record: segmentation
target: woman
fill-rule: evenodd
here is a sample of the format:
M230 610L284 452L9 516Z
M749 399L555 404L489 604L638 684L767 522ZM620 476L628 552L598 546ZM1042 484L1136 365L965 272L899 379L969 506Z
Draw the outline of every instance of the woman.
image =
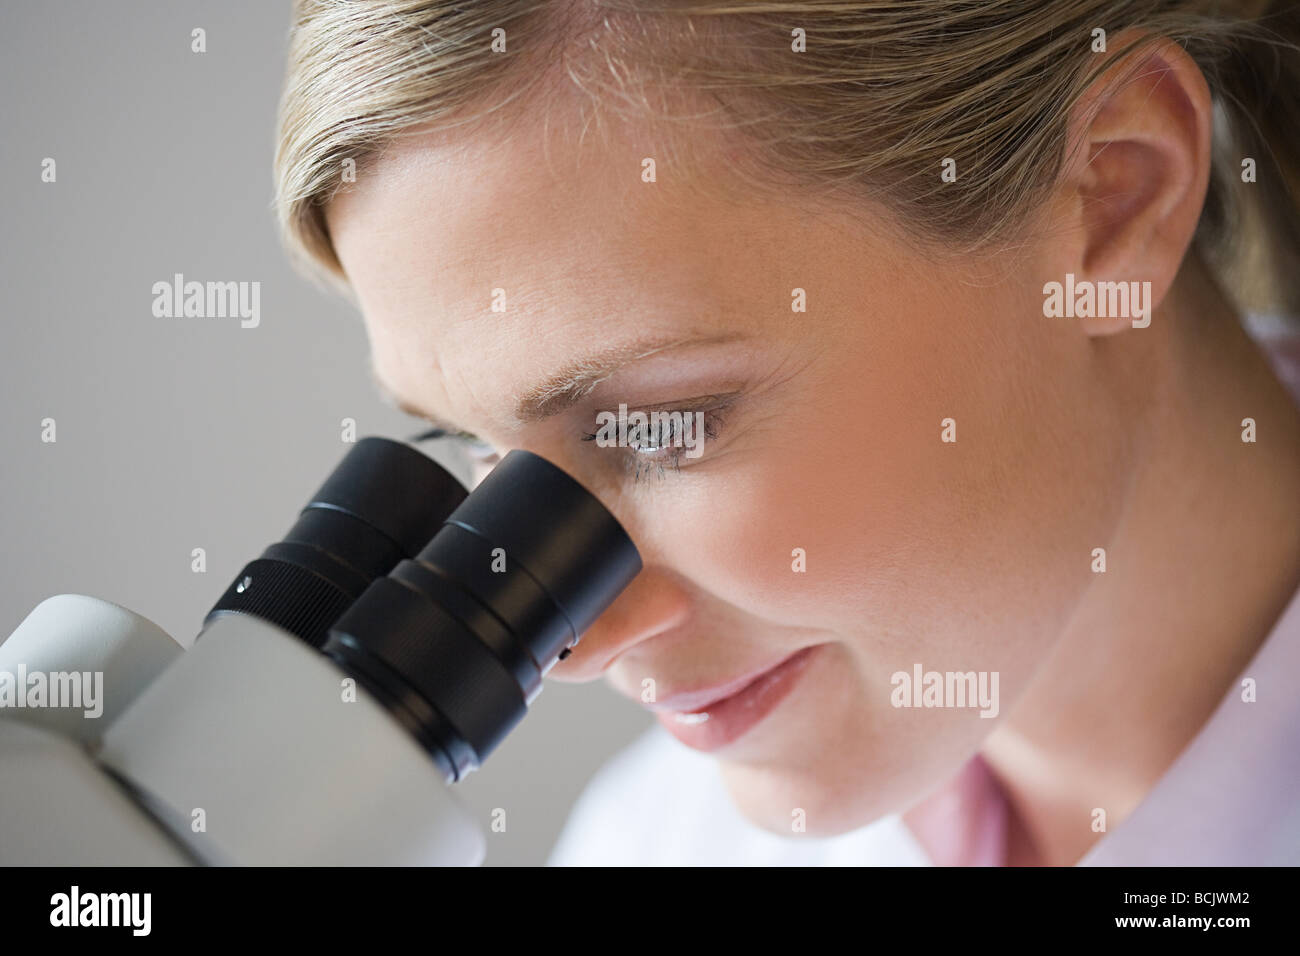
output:
M1300 17L1291 5L1130 0L701 3L647 0L301 3L297 4L277 159L278 207L291 247L356 300L365 317L377 381L405 408L458 434L489 463L510 448L527 447L566 468L613 509L640 549L646 568L551 676L609 683L658 715L660 728L604 770L571 820L554 862L815 862L985 864L1300 862L1294 810L1300 730L1292 688L1300 673L1300 413L1284 385L1287 344L1264 350L1238 321L1249 312L1299 312ZM620 410L679 412L677 423L617 441L597 430Z

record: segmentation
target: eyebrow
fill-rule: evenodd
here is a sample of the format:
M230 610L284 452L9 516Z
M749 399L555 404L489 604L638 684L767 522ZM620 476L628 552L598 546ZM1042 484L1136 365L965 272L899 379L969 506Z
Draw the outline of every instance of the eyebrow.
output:
M714 336L638 342L607 349L565 366L525 392L518 401L515 413L519 421L528 422L549 418L570 408L591 393L598 385L629 364L669 351L730 343L746 337L738 333L728 333Z
M558 415L584 399L600 384L629 364L671 351L732 343L748 337L740 332L710 336L638 341L601 350L591 355L567 364L524 392L516 404L515 415L520 422L534 422ZM376 389L386 401L407 414L424 419L436 428L451 433L461 431L458 427L414 406L397 395L383 382L372 363L370 373Z

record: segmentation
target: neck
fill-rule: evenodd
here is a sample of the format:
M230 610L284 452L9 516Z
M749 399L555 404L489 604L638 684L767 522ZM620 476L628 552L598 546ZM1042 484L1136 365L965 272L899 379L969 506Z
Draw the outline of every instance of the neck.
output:
M981 751L1010 804L1008 859L1009 864L1074 864L1106 833L1094 829L1095 809L1105 810L1105 829L1110 832L1132 812L1210 717L1237 674L1248 664L1300 584L1300 413L1195 257L1191 257L1149 328L1124 335L1154 334L1140 351L1131 374L1138 450L1117 532L1105 543L1107 570L1094 577L1043 669ZM1241 441L1245 417L1256 422L1256 442Z

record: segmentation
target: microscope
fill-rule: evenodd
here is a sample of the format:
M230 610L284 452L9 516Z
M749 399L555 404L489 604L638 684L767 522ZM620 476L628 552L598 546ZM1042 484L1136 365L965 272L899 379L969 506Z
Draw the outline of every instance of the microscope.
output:
M211 610L188 651L150 621L124 608L84 595L55 595L36 607L0 648L0 865L478 865L486 854L484 834L449 786L478 768L520 720L541 689L543 677L641 570L640 555L622 527L591 493L557 466L525 450L510 451L472 492L413 445L373 436L357 442L301 512L287 535L245 566Z

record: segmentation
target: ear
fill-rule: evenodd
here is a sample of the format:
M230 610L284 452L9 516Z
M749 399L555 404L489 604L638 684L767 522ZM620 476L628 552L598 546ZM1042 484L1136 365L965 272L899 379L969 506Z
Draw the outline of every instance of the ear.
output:
M1091 283L1139 283L1129 287L1143 291L1144 316L1131 309L1123 316L1081 316L1078 320L1089 335L1106 335L1149 324L1151 312L1166 297L1192 239L1202 210L1210 173L1212 102L1208 85L1198 66L1182 48L1168 38L1160 38L1106 72L1093 83L1071 113L1066 162L1058 181L1071 231L1064 258L1065 271ZM1117 54L1135 38L1115 37Z

